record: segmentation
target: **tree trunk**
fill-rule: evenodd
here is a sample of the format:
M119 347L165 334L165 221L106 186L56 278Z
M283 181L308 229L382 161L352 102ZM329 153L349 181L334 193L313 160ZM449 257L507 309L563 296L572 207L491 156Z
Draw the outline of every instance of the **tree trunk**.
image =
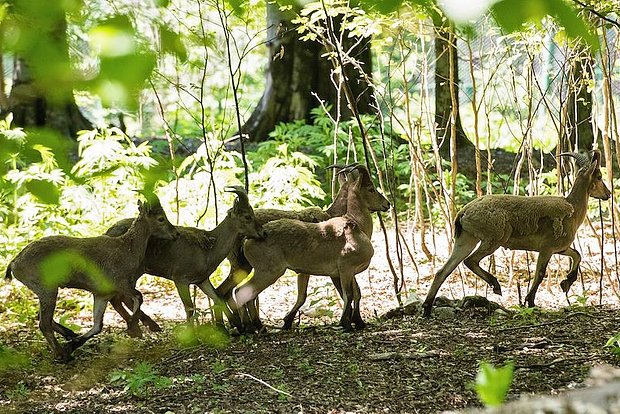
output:
M335 111L338 98L336 89L332 82L332 68L329 61L321 56L326 51L320 43L300 40L294 24L290 22L291 17L280 10L276 3L267 3L267 31L269 56L265 77L265 91L250 117L242 127L242 132L247 135L251 141L264 141L278 123L304 119L309 120L311 109L319 105L316 95ZM363 114L371 111L372 95L367 83L350 65L345 70L358 105L358 110ZM365 39L355 48L354 55L362 64L369 78L372 69L371 62L370 40ZM351 115L342 96L341 116L347 118Z
M454 28L440 15L435 13L433 20L435 31L435 119L436 137L440 153L443 158L449 159L450 149L451 120L453 112L455 115L457 153L462 148L469 148L470 152L473 147L462 127L460 116L460 112L458 96L459 87L458 64L456 41L456 37L450 35ZM453 103L450 88L452 83L456 91L457 99ZM449 70L452 64L453 71ZM454 42L449 41L452 37Z
M92 129L92 124L83 115L75 102L71 85L64 83L59 79L57 85L52 85L48 82L40 83L31 69L29 59L24 56L17 56L14 62L13 85L8 98L8 106L5 112L12 112L14 117L14 124L23 127L36 127L52 129L65 136L75 138L78 131L85 129ZM70 66L66 33L66 22L63 16L55 28L53 35L58 42L56 52L61 53L63 60L66 64L66 70L71 70Z
M588 151L593 149L594 139L594 130L592 114L593 106L593 92L590 84L594 78L594 70L593 72L594 59L588 47L578 47L575 51L568 77L568 94L565 105L565 125L563 138L561 147L563 151L575 151L580 149Z
M435 32L435 125L437 143L440 155L443 159L450 160L451 116L455 113L456 149L456 156L458 167L458 172L473 180L476 178L476 170L475 151L479 151L468 138L461 124L458 94L459 88L457 40L456 36L449 36L454 27L437 12L433 17ZM513 175L515 166L515 159L519 155L499 148L495 148L490 150L492 157L491 161L493 173ZM551 154L544 154L545 169L553 168L555 163ZM480 152L481 170L485 172L488 164L486 152ZM540 151L535 150L532 159L535 168L539 168ZM453 83L457 98L453 103L450 87L450 83ZM453 104L457 107L453 111ZM454 41L450 42L451 37Z

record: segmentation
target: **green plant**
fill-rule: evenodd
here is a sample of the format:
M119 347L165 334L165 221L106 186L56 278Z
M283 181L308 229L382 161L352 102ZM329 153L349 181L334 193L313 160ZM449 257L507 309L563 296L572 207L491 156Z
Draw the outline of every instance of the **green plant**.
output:
M17 351L10 347L0 344L0 374L4 372L27 366L30 362L30 358L25 354Z
M617 359L620 359L620 332L618 332L611 337L609 338L604 347L608 349Z
M357 375L359 372L359 368L360 370L359 364L355 362L352 362L348 364L347 369L350 375Z
M535 322L540 312L540 309L536 307L528 307L517 305L509 307L512 312L515 318L520 319L528 323Z
M111 374L110 381L115 384L119 384L124 385L124 391L136 396L146 396L151 388L160 389L169 387L172 383L172 379L167 377L160 376L150 363L144 362L139 362L133 369L122 371L116 371Z
M311 158L301 152L291 150L288 143L278 143L273 150L269 158L265 159L259 169L250 175L251 191L261 196L256 202L257 207L280 207L293 208L301 206L308 206L314 204L320 204L319 200L323 199L325 194L313 172L317 163ZM274 142L260 144L264 147L272 147Z
M19 381L12 390L8 390L6 394L9 400L13 400L24 399L28 397L30 395L31 391L23 381Z
M482 361L476 376L475 385L475 390L479 398L485 406L492 407L501 405L504 401L513 379L514 364L510 362L501 367L495 367L486 361Z
M290 400L291 396L288 392L288 387L283 382L276 387L280 392L278 392L278 400L281 401L286 402Z
M313 374L315 371L315 369L307 358L305 358L300 362L299 367L299 369L309 374Z
M225 383L217 384L219 383L213 383L211 386L212 391L218 393L226 393L227 391L230 387L230 385Z

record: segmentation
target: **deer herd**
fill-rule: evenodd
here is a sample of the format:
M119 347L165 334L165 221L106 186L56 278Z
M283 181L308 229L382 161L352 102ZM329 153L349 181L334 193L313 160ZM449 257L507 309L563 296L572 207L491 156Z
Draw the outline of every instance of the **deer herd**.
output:
M371 239L373 231L372 213L389 211L390 203L375 187L368 169L357 164L337 168L340 188L331 206L325 210L313 207L297 211L269 209L253 209L243 188L228 187L236 196L233 206L218 226L208 231L191 227L174 226L169 221L156 196L151 194L139 206L139 215L135 218L121 220L108 229L105 235L83 238L60 235L42 238L27 245L9 264L6 271L6 279L14 277L34 292L39 301L39 326L57 361L70 361L73 351L102 330L104 312L109 302L126 322L129 336L141 336L140 321L152 331L160 330L159 324L141 310L142 295L136 288L137 280L145 273L173 280L184 306L187 319L190 323L195 312L189 285L197 285L213 302L213 313L216 324L224 326L224 314L230 325L240 332L254 332L263 329L258 310L258 295L290 269L298 274L298 297L294 306L284 319L283 329L289 329L305 300L310 275L330 277L344 303L340 324L345 332L366 326L360 312L361 292L355 276L368 268L374 253ZM461 262L491 286L494 293L501 294L501 287L496 277L481 267L480 261L501 247L538 252L535 278L525 300L528 306L534 306L536 291L544 277L549 258L555 253L571 257L571 268L560 286L566 293L576 279L581 258L579 252L571 247L577 230L585 218L589 196L606 201L611 195L600 172L600 152L594 151L592 157L570 153L579 168L568 196L535 196L489 195L477 198L463 207L456 216L453 250L446 263L436 274L423 305L423 315L429 318L436 295L442 284ZM59 288L85 289L93 294L93 328L81 335L55 321L54 314ZM216 289L209 278L226 257L230 263L230 274ZM56 333L65 338L63 345L57 340Z

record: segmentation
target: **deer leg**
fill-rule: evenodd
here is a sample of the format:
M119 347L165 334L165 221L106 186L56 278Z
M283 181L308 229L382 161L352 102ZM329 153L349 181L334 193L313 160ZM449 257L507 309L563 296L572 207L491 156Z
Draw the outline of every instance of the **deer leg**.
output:
M231 308L241 309L246 304L251 321L250 326L257 326L261 325L258 309L255 299L265 289L271 285L280 277L284 274L286 268L265 270L255 269L253 277L235 290L231 299Z
M295 304L293 307L284 318L284 323L282 328L287 330L291 329L293 321L298 312L301 307L305 302L307 297L307 290L310 276L306 274L298 274L297 279L297 299ZM340 285L339 280L337 285Z
M131 299L125 296L118 296L118 295L110 300L110 302L114 308L128 324L131 316L126 310L122 304L124 303L127 307L131 307L132 303ZM141 310L139 318L142 323L152 332L160 332L162 329L155 321ZM138 330L139 332L139 325Z
M352 321L355 325L355 328L358 330L365 328L367 324L361 317L360 309L361 291L355 277L354 276L353 283L353 304L352 317Z
M103 318L109 299L108 297L103 297L98 295L94 295L93 314L93 326L88 332L73 339L69 344L71 352L83 345L86 341L94 336L100 332L101 332L103 325Z
M186 321L191 324L195 309L194 308L194 304L191 298L191 292L190 294L189 284L180 283L175 281L174 283L180 298L182 301L186 315Z
M479 262L484 258L496 251L500 246L500 244L494 241L490 241L484 240L476 250L468 257L464 260L464 264L473 272L481 278L491 286L495 294L502 295L501 287L495 276L480 267Z
M544 277L546 272L546 268L551 257L552 253L548 252L539 252L536 268L535 277L531 287L525 298L525 301L528 307L535 307L535 296L538 288L542 281Z
M49 345L56 360L65 363L69 361L71 357L71 350L61 346L54 334L54 322L53 318L58 292L57 291L49 292L45 291L37 294L39 298L40 309L39 310L39 327L42 333Z
M344 332L349 332L353 330L351 323L352 310L354 295L354 288L353 286L355 278L355 274L341 274L340 279L342 285L344 305L340 322Z
M571 257L571 267L566 277L566 279L561 281L560 286L564 293L568 293L572 285L576 280L578 275L580 262L581 262L581 256L579 252L570 247L565 250L557 253L563 255Z
M65 339L70 340L71 340L79 335L69 328L64 326L56 321L52 321L54 331L58 333L64 337Z
M139 291L132 287L131 290L131 294L125 295L124 297L129 300L131 300L131 308L132 314L127 322L128 328L127 330L129 335L133 337L142 337L142 333L139 327L139 324L141 317L143 314L140 308L143 302L143 296Z
M239 329L241 326L241 321L239 317L236 313L231 312L226 303L218 294L209 279L207 278L197 286L209 297L213 300L214 304L213 306L214 312L217 310L224 313L231 324Z
M141 336L141 330L138 324L130 326L131 316L128 312L123 305L123 299L121 295L117 295L110 299L110 303L117 312L125 321L127 325L127 332L130 337L137 337Z
M469 256L479 242L478 239L465 233L463 233L460 237L455 240L455 244L452 252L446 263L444 265L436 274L423 304L423 317L430 317L432 310L432 306L436 296L441 286L447 278L461 262Z
M226 302L230 301L234 289L249 275L252 270L252 268L244 258L243 263L235 256L234 258L228 258L231 266L229 274L225 280L220 284L216 290L217 295ZM217 306L214 310L214 318L217 324L223 324L223 309L218 309ZM234 313L239 316L236 310L232 309ZM254 305L258 307L258 302Z

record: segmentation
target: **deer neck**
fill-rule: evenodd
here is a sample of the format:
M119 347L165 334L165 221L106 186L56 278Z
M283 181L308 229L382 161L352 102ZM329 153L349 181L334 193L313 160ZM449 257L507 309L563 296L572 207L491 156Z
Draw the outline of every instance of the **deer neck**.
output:
M342 186L336 197L331 205L327 208L326 213L331 217L336 217L345 215L347 211L348 197L348 193L344 192Z
M146 217L139 215L133 222L127 231L121 237L129 246L129 251L136 257L138 262L142 262L144 258L146 251L149 239L153 231L149 227Z
M568 201L574 208L574 213L575 217L580 218L579 223L581 223L586 215L589 196L588 192L589 182L584 176L579 176L576 180L570 192L566 197L566 201Z
M357 223L360 228L366 235L370 237L372 233L372 228L373 226L371 213L367 206L362 202L359 197L355 196L355 194L350 192L348 196L347 203L346 215Z
M223 260L241 237L234 223L234 220L229 213L221 223L208 233L211 237L215 238L215 242L210 254L210 256L219 260Z

